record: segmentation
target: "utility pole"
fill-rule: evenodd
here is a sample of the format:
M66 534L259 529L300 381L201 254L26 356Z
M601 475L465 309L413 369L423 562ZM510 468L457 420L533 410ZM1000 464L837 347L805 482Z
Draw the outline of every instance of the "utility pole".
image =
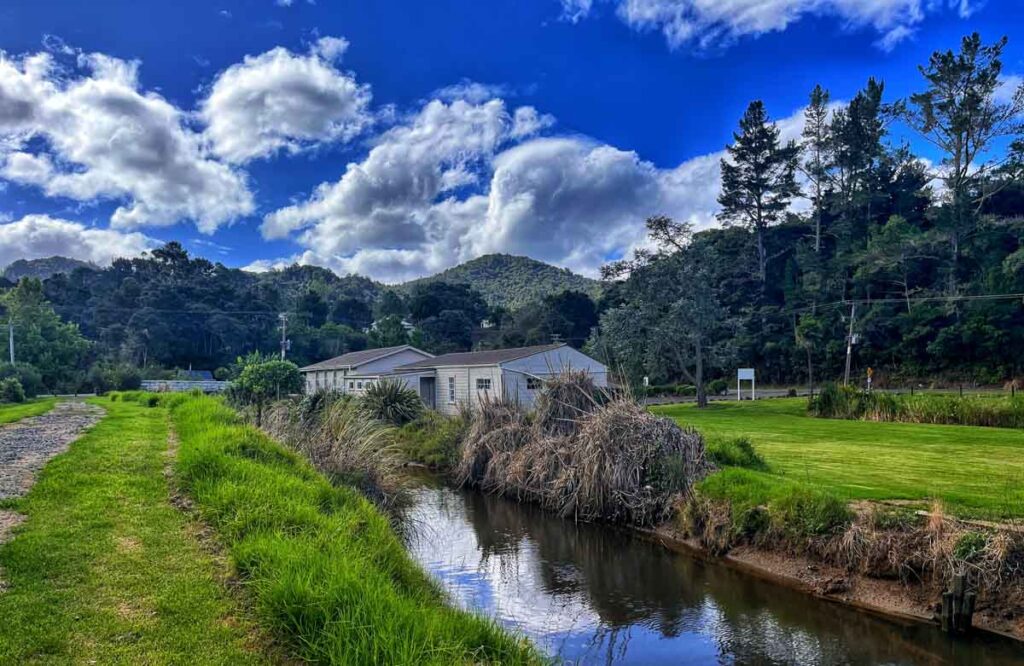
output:
M279 313L279 319L281 322L281 336L280 349L281 361L285 360L287 348L288 348L287 331L288 313Z
M9 337L9 350L10 364L13 366L15 363L14 333L13 318L10 318L8 323Z
M851 369L851 363L853 340L853 332L856 301L852 301L847 341L847 346L845 367L844 380L844 386L848 386Z

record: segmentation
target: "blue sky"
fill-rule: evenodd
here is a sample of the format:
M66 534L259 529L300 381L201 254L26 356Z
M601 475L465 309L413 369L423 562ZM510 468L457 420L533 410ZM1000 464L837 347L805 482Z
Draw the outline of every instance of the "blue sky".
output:
M194 252L231 265L263 268L299 260L393 282L433 272L490 251L524 254L590 274L643 239L643 218L661 212L705 226L714 223L719 154L749 100L763 99L788 136L798 136L800 108L818 81L838 100L849 99L870 74L885 80L890 99L907 95L921 85L916 66L937 48L955 48L961 36L977 29L988 42L1006 33L1010 40L1004 61L1009 86L1024 72L1024 18L1013 0L772 0L575 0L307 2L33 2L13 0L0 9L0 262L58 253L102 262L176 238Z

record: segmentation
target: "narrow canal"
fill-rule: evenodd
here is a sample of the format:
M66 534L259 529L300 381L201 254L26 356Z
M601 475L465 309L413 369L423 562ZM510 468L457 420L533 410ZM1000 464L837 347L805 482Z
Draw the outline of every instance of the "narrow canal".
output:
M982 638L951 640L930 626L898 623L813 598L720 565L675 552L616 529L562 520L531 506L472 491L459 491L427 484L418 490L409 518L408 545L415 558L444 585L455 602L492 617L525 634L560 663L655 664L755 663L760 664L1024 664L1024 649L1016 642Z

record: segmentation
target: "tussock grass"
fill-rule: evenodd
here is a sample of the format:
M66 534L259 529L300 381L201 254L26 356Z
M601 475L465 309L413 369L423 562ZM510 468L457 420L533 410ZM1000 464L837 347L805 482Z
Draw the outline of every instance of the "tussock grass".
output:
M0 424L12 423L29 417L42 415L52 410L56 403L56 398L39 398L22 403L12 404L0 404Z
M503 632L492 622L449 607L438 588L409 557L383 515L354 489L334 486L299 455L247 425L217 399L196 396L172 406L172 416L181 440L177 472L204 516L221 535L255 599L259 618L306 660L324 663L442 664L465 663L535 663L539 655L522 640Z
M1024 428L1024 397L996 396L963 396L948 394L926 394L908 395L874 391L870 392L857 389L829 384L808 403L808 410L812 415L824 418L857 419L870 421L1014 428Z

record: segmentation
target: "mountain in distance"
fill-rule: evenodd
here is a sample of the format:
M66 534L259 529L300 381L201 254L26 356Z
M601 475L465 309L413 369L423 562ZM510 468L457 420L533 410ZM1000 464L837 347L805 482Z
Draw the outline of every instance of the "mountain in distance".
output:
M528 257L503 254L488 254L445 270L435 275L403 283L399 288L406 293L417 284L439 281L455 284L465 284L480 292L490 306L501 306L513 310L548 296L568 291L580 291L596 299L601 294L601 282Z
M90 262L59 256L27 260L23 259L17 259L4 269L2 276L13 283L25 277L34 278L43 280L60 273L70 275L75 269L80 268L98 269L99 267Z

